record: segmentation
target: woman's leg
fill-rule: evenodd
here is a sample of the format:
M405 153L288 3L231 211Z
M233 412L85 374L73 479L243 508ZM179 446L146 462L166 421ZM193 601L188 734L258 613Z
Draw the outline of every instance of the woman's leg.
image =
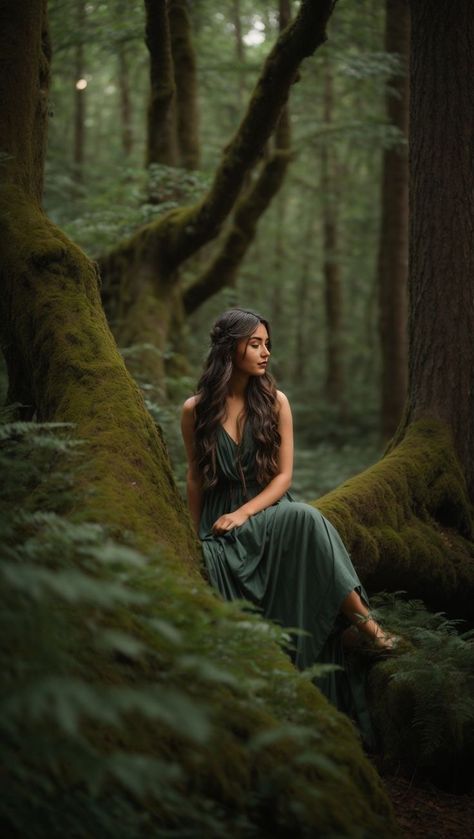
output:
M355 589L344 599L341 608L342 613L355 625L344 632L344 643L348 646L356 645L358 636L356 632L363 633L373 642L376 647L385 648L393 648L395 641L395 636L386 634L380 626L374 619L369 617L369 610Z

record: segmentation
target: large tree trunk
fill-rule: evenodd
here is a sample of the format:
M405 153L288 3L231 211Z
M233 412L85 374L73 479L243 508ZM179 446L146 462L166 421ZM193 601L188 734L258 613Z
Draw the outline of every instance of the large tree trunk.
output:
M394 434L401 418L407 391L407 354L408 348L407 329L408 195L408 167L406 147L401 141L395 146L385 150L383 156L381 198L382 212L378 261L379 329L382 362L381 381L381 429L385 440ZM408 0L386 0L385 51L396 55L400 61L400 67L395 75L387 81L389 85L386 96L386 109L390 123L400 131L401 138L407 139L409 90L408 82L409 34L409 9Z
M168 637L164 644L159 610L146 630L146 655L128 658L126 668L119 658L103 658L93 646L85 648L76 636L73 610L63 616L68 623L67 643L79 654L67 660L89 688L102 683L129 688L132 683L151 685L154 692L176 687L210 710L211 735L192 745L174 731L173 736L147 714L130 713L122 729L103 724L82 731L89 741L88 761L99 761L119 748L158 757L182 770L177 782L196 802L205 797L206 811L225 812L233 824L252 824L260 835L352 833L353 825L367 834L394 836L397 832L391 810L374 769L365 758L349 721L335 711L307 679L297 678L286 656L263 634L259 640L260 659L248 658L245 637L250 620L222 605L198 574L196 542L191 535L190 521L175 486L163 442L119 356L101 308L95 265L46 218L38 204L40 179L34 167L41 161L47 93L48 59L45 7L32 0L0 10L0 43L9 62L0 86L15 86L16 97L4 97L8 110L0 135L0 147L8 149L14 159L6 164L0 188L1 258L1 340L12 382L17 383L19 369L37 419L75 422L74 436L82 440L84 461L78 482L75 515L81 520L96 519L113 528L119 539L131 531L141 548L151 549L143 585L159 604L164 598L179 597L201 622L192 619L189 638L183 613L176 654ZM206 674L190 669L197 650L220 647L224 630L235 678L213 670ZM174 830L161 805L162 785L150 779L146 787L147 830ZM59 830L69 793L67 765L60 776L50 775L46 766L41 781L62 804L54 815ZM308 763L301 759L301 743L290 725L278 732L282 720L304 726L306 748L313 731L318 731L317 750ZM137 617L125 605L116 614L108 613L111 627L133 630ZM114 806L109 810L108 828L115 817L118 832L123 788L112 781ZM98 824L91 815L87 831L99 835L102 802L97 798ZM166 686L156 680L156 671L168 668ZM252 687L248 697L240 687L251 677ZM308 795L316 783L318 796ZM157 543L166 553L156 554Z
M431 417L448 426L467 481L470 498L474 500L474 302L472 291L474 268L473 234L474 216L474 163L472 152L474 117L474 91L471 84L460 84L459 79L467 78L474 58L474 18L469 0L459 0L454 4L443 1L434 8L427 0L411 3L412 27L411 45L410 150L409 346L409 379L407 408L393 443L402 438L410 423L420 418Z

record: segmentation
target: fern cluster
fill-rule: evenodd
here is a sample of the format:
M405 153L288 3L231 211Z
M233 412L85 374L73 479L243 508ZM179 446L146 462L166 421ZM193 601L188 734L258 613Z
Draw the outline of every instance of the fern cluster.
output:
M401 654L373 669L371 676L372 711L381 736L387 758L413 770L421 771L446 786L469 788L474 780L474 630L466 628L464 620L448 619L443 612L432 613L428 611L422 601L405 599L402 591L392 594L382 593L373 599L375 616L397 633L410 642Z

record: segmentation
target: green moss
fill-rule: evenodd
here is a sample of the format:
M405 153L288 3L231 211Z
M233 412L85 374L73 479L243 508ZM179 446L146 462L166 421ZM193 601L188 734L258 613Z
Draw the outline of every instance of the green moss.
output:
M176 487L163 441L144 405L139 389L128 373L118 351L102 310L94 264L16 188L4 188L0 194L0 215L2 228L3 262L7 282L3 304L11 315L3 320L11 331L6 337L13 356L22 359L39 419L67 421L75 424L74 435L85 441L84 462L78 488L85 492L77 515L92 520L106 520L118 530L131 530L141 545L157 543L181 555L188 567L197 569L200 559L188 516Z
M317 501L317 506L337 527L365 584L373 591L383 589L405 589L413 596L423 597L434 608L448 609L454 614L474 618L474 556L472 511L463 474L453 448L449 429L442 422L431 419L420 419L409 426L403 439L376 464Z

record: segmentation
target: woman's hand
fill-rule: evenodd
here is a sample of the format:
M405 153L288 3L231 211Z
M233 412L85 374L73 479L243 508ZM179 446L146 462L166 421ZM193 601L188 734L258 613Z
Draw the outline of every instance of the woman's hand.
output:
M223 535L231 530L235 527L242 525L250 517L248 513L240 510L233 511L234 512L220 516L213 524L212 529L213 533L217 535Z

